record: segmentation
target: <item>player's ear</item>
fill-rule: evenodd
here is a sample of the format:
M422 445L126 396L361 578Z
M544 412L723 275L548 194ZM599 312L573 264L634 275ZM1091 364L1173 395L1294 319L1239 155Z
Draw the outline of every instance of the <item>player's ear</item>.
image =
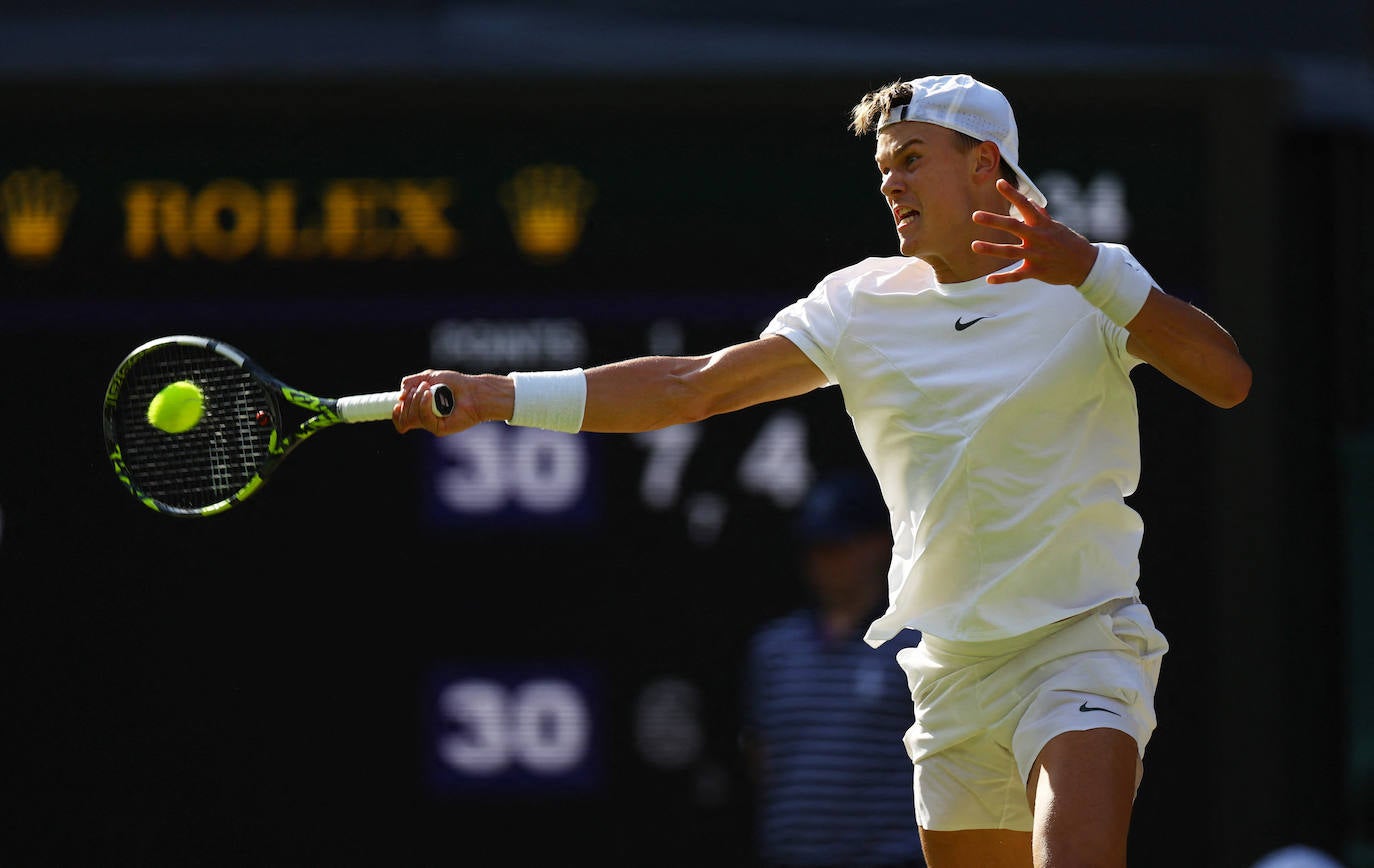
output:
M996 180L1001 176L1001 164L1000 151L995 143L988 141L978 143L971 153L971 166L975 181L995 185Z

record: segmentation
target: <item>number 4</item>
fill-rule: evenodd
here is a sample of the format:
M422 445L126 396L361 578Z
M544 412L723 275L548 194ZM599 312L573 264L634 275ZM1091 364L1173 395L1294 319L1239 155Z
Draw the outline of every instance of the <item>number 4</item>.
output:
M769 496L779 507L792 508L800 502L812 480L813 472L808 456L808 440L806 422L796 411L784 410L770 416L742 456L738 469L738 479L743 490Z

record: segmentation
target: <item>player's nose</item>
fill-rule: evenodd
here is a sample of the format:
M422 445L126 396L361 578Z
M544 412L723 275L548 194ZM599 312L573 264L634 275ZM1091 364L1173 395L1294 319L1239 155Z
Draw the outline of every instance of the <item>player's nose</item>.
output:
M899 194L905 189L896 172L888 172L882 176L880 187L880 192L886 197L890 199L894 196Z

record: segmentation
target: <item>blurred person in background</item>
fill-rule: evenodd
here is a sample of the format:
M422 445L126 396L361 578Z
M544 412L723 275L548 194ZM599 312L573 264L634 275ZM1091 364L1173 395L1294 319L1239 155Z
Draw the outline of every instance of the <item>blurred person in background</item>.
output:
M809 492L795 520L795 540L808 596L805 606L763 625L750 639L745 670L742 743L756 792L755 848L761 864L770 868L910 868L924 866L910 798L913 769L898 735L910 724L911 696L895 654L918 643L920 634L909 630L876 650L862 640L866 629L886 608L886 578L892 543L888 512L870 471L841 471L822 478Z

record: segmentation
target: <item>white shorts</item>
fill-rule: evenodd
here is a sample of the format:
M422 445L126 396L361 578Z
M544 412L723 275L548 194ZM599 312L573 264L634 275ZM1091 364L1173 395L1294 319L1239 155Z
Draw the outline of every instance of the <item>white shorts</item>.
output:
M907 675L914 702L915 722L903 739L913 763L916 819L926 830L999 829L1031 831L1033 822L1026 795L1026 782L1033 764L1045 744L1059 733L1109 727L1134 737L1141 755L1155 727L1154 696L1162 657L1169 646L1139 599L1116 600L1020 637L993 642L963 643L924 637L918 646L900 651L896 658Z

